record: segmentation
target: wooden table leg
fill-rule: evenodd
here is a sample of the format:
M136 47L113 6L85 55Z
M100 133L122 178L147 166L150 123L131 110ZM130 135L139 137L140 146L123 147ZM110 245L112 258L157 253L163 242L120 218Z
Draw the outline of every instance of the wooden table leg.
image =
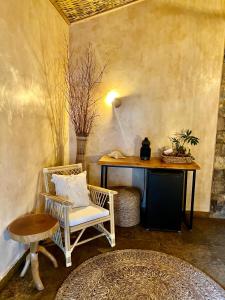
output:
M43 246L39 246L38 243L31 243L30 248L30 252L26 257L26 261L22 271L21 272L20 277L24 277L29 267L29 266L31 262L31 267L33 278L35 285L38 290L43 290L44 288L40 278L39 271L38 252L40 252L50 259L53 264L53 265L56 269L58 266L58 264L56 260L53 255L46 250Z
M38 244L36 241L35 243L31 243L30 246L31 263L31 267L33 279L36 287L39 291L44 289L44 287L40 278L39 271L38 252L37 254Z
M31 261L30 254L30 252L26 257L26 261L22 271L21 270L20 277L24 277L27 271Z
M52 261L54 267L57 268L58 266L58 264L56 260L53 255L46 250L43 246L38 246L38 252L41 252L42 253Z

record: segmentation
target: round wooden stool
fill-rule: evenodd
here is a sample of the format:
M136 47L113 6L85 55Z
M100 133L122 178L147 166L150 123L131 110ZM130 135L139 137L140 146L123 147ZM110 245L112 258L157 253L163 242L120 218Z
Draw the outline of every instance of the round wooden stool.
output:
M58 220L47 214L28 214L17 219L12 222L8 227L9 234L11 238L15 240L26 244L30 244L30 253L27 255L25 264L23 269L20 275L22 277L24 276L31 262L32 275L35 285L38 290L43 290L44 287L40 278L39 271L38 255L38 251L42 253L48 257L52 262L55 268L59 267L58 266L56 259L42 246L37 245L39 241L46 239L52 236L57 230L59 225Z

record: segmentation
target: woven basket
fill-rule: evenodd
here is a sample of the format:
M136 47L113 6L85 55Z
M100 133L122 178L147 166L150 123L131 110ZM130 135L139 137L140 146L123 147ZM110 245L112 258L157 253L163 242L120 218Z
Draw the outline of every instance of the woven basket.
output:
M193 162L193 158L188 156L189 157L183 157L175 156L163 155L162 153L161 158L161 160L165 163L171 164L175 163L173 164L191 164Z
M122 186L118 186L116 187L112 187L112 189L118 192L114 200L115 223L117 226L124 227L129 227L134 226L140 223L140 192L138 189L131 187Z
M76 162L78 163L82 163L83 169L86 170L86 146L88 137L77 136L77 151Z

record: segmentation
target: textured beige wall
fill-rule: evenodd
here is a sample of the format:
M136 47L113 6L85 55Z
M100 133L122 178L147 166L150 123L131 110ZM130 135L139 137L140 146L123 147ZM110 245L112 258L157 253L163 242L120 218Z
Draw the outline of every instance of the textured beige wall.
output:
M57 75L53 73L55 69L55 58L65 56L65 50L63 44L64 38L68 38L68 26L57 12L50 2L46 0L9 0L0 2L0 129L0 247L0 280L24 252L24 246L16 242L9 240L6 230L7 225L18 216L31 211L35 204L39 181L39 173L43 166L54 164L54 152L49 120L47 113L49 94L51 100L58 98L46 89L52 87L48 81L55 77L62 76L62 69L57 65Z
M100 155L108 152L112 149L119 148L129 155L139 154L140 140L147 135L151 139L153 154L156 154L161 146L168 144L168 136L177 131L188 128L193 129L194 134L200 137L200 144L193 152L202 169L198 174L197 183L195 210L202 211L209 211L213 163L221 73L224 44L224 25L222 1L208 1L158 0L138 2L118 10L72 25L70 29L70 46L78 51L90 41L94 44L100 63L109 62L108 71L104 79L101 95L106 95L109 90L115 89L125 98L121 107L114 111L102 101L100 105L101 116L98 121L89 140L88 147L88 156L94 160ZM131 172L114 170L111 174L111 183L131 183ZM91 167L91 181L98 183L99 168L94 163Z

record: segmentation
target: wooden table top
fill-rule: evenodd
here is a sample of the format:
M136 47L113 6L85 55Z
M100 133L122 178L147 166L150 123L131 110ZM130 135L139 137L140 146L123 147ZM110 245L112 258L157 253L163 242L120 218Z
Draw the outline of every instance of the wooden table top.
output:
M47 238L52 236L57 229L59 225L58 220L52 217L51 215L42 213L44 214L28 214L14 220L8 227L8 231L11 238L15 240L20 242L27 243L39 241Z
M200 167L197 163L193 162L190 164L168 164L161 161L161 158L157 157L152 157L150 160L146 161L140 159L140 157L136 156L128 156L124 158L120 159L115 159L105 155L106 156L102 156L98 162L99 165L106 166L128 167L133 168L139 168L160 169L164 169L185 170L198 170L201 168Z

